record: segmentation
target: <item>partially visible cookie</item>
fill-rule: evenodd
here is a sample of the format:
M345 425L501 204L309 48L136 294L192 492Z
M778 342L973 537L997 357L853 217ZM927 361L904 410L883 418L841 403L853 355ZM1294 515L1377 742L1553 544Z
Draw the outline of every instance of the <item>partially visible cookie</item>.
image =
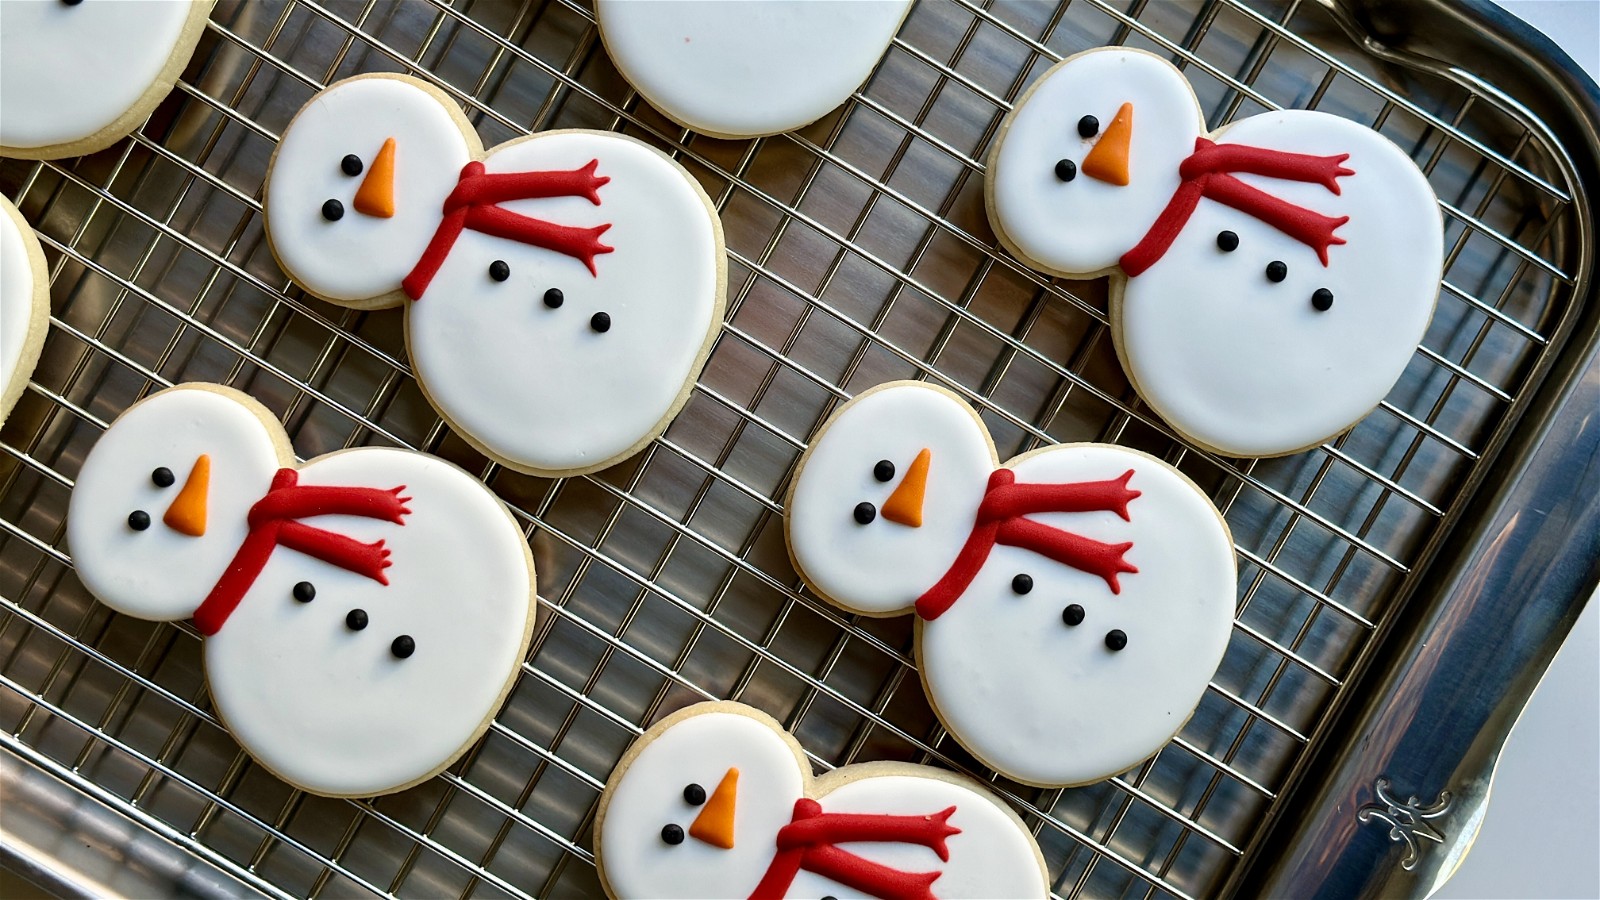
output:
M1047 896L1049 889L1042 854L1022 821L980 784L947 771L904 763L874 762L845 766L816 779L800 746L774 719L753 708L736 702L706 702L673 713L646 731L618 763L601 797L595 828L595 851L603 886L613 898L811 898L857 896L884 898L1022 898Z
M17 209L5 197L0 197L0 424L21 396L38 359L48 330L49 308L49 282L45 259L36 235Z
M57 159L100 151L137 128L166 96L185 67L202 34L214 0L6 0L0 3L0 156L34 159Z
M866 81L887 49L912 5L911 0L764 0L760 2L719 2L715 0L596 0L596 14L602 39L616 67L650 104L681 125L709 136L738 139L776 134L801 128L839 106Z

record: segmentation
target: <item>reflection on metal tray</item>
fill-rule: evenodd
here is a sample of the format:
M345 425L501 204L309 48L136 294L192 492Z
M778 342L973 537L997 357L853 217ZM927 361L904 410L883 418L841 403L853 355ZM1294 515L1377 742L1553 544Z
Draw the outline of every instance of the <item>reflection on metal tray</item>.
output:
M1078 0L1063 4L920 0L872 80L843 108L801 132L747 143L686 135L637 99L603 54L587 6L573 0L305 2L223 0L179 86L137 136L91 157L52 164L0 163L0 185L44 236L55 311L42 363L0 440L0 702L5 768L11 858L75 866L58 847L86 828L180 892L290 895L577 896L598 894L589 839L595 799L614 762L642 726L703 697L736 697L778 715L823 767L873 758L949 765L989 780L1037 832L1060 897L1421 892L1464 847L1498 742L1594 579L1596 425L1571 392L1594 389L1596 98L1529 32L1496 33L1496 14L1473 3ZM193 629L112 615L77 584L62 531L68 493L85 453L110 419L148 391L185 380L219 380L253 393L285 421L301 456L370 443L425 448L477 472L517 511L539 557L542 619L520 682L486 738L446 773L419 788L368 803L308 797L285 787L243 756L209 708ZM1165 53L1190 75L1212 127L1269 107L1314 107L1373 125L1413 154L1442 198L1448 255L1438 314L1401 384L1351 433L1315 451L1275 461L1223 460L1183 445L1135 399L1112 354L1101 283L1048 281L997 252L982 209L982 159L1012 98L1057 58L1106 43ZM674 155L700 179L724 216L730 259L729 316L701 383L669 433L633 460L590 477L551 482L491 466L437 420L409 375L398 314L347 312L305 297L275 268L261 232L260 185L277 134L318 86L364 71L408 71L432 80L462 103L489 145L533 129L580 127L626 130ZM1213 495L1240 542L1239 621L1223 664L1192 722L1156 758L1112 781L1071 791L1020 787L980 768L936 725L910 663L910 621L846 617L802 591L782 545L780 499L803 445L838 400L888 378L945 383L976 403L1006 456L1052 441L1111 440L1176 463ZM1425 821L1410 817L1452 790L1452 809Z

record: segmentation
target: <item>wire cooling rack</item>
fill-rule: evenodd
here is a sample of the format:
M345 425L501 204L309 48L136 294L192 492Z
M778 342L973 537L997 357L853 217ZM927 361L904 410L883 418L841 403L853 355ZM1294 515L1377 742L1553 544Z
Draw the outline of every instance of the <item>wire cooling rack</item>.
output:
M782 718L822 768L870 758L932 762L983 777L1023 815L1043 846L1057 896L1198 896L1215 893L1247 859L1313 747L1348 738L1322 728L1463 506L1559 341L1578 273L1571 259L1581 216L1554 144L1497 95L1382 63L1358 51L1318 3L919 1L873 77L843 108L796 134L736 143L688 135L637 99L603 53L588 7L570 1L229 2L220 3L185 77L139 134L91 157L44 164L4 161L0 185L41 233L50 265L54 311L42 364L4 431L0 463L0 740L10 752L260 892L284 896L578 896L599 894L590 846L594 806L611 766L642 728L670 710L707 697L741 698ZM62 532L69 491L85 454L112 417L151 390L192 379L225 382L254 394L284 420L302 457L369 443L427 449L478 473L514 510L537 552L541 620L517 686L486 737L445 774L402 794L362 803L301 795L254 765L219 726L202 683L198 636L187 623L143 623L99 607L76 580ZM1105 43L1144 47L1172 58L1191 78L1211 126L1276 107L1314 107L1372 125L1410 152L1432 180L1446 217L1447 263L1438 312L1402 383L1352 432L1312 452L1270 462L1221 459L1183 445L1136 400L1113 357L1102 283L1049 281L997 251L982 208L983 159L1013 98L1059 57ZM405 71L433 81L462 104L489 145L535 129L584 127L624 131L671 153L703 183L724 218L730 263L728 317L702 379L670 431L634 459L589 477L545 481L490 464L439 422L407 367L399 312L347 312L307 297L275 267L263 236L260 187L276 137L319 86L367 71ZM804 592L783 550L780 500L807 439L842 398L894 377L936 380L975 403L1005 456L1055 441L1110 440L1157 454L1194 477L1225 512L1239 546L1238 621L1224 662L1191 723L1157 757L1122 776L1084 789L1039 790L1000 779L974 762L936 724L910 660L911 618L859 620Z

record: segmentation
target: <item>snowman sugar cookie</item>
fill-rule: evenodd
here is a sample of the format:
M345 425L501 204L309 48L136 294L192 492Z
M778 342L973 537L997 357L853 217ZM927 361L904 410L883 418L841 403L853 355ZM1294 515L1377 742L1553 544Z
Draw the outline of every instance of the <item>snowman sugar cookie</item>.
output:
M1326 113L1288 109L1250 116L1207 135L1197 100L1183 74L1163 59L1143 51L1109 48L1078 53L1049 70L1017 102L990 157L986 196L990 220L1001 242L1024 262L1050 274L1078 278L1110 274L1113 338L1120 359L1138 394L1180 434L1206 448L1232 456L1277 456L1307 449L1346 430L1379 404L1400 377L1425 333L1437 298L1444 249L1438 199L1406 153L1372 129Z
M933 709L957 741L989 767L1017 781L1042 787L1092 783L1126 770L1157 752L1182 726L1198 703L1228 644L1234 614L1235 566L1230 532L1205 494L1181 473L1150 455L1108 444L1070 444L1041 448L999 465L988 431L969 406L944 389L916 382L894 382L866 391L834 413L802 458L787 503L786 532L795 568L819 595L853 612L871 616L917 614L916 658Z
M171 90L201 38L213 3L209 0L7 0L0 2L0 156L50 160L100 151L136 129Z
M21 396L40 355L48 328L49 312L49 283L46 262L38 239L19 211L5 197L0 197L0 424Z
M268 410L239 392L213 385L185 385L156 393L123 413L95 444L80 470L69 504L67 535L79 578L103 603L127 615L154 620L192 619L202 636L206 680L218 714L242 746L269 771L308 792L331 796L369 796L397 791L431 777L457 758L484 731L519 673L534 623L534 570L529 548L507 510L475 477L436 457L399 449L358 447L296 464L286 435Z
M710 136L737 139L777 134L806 126L840 105L871 76L911 7L911 0L766 0L730 3L717 0L596 0L596 16L602 40L618 69L647 101L680 125Z
M317 94L288 126L268 171L265 206L268 240L281 267L308 291L331 302L358 308L405 306L408 348L419 383L440 414L482 452L519 471L547 476L591 472L633 454L661 432L686 399L722 322L726 264L720 223L700 185L669 157L631 138L606 132L562 131L539 133L484 151L469 123L446 96L422 82L401 76L367 75L342 81Z
M612 898L777 898L868 897L896 900L1045 897L1049 892L1044 860L1025 824L978 783L939 769L903 763L877 762L845 766L815 779L800 745L771 717L739 702L704 702L670 715L646 731L618 763L601 797L595 828L595 849L602 884Z

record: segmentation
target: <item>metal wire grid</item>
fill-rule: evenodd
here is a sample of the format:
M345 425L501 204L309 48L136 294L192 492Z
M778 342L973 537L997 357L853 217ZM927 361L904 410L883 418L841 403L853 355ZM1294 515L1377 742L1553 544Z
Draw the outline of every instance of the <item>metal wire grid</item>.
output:
M50 262L55 312L43 363L5 430L0 502L0 705L5 746L269 895L569 896L599 893L589 848L592 809L612 764L641 729L663 713L703 697L739 697L783 718L822 767L884 757L947 765L985 778L1023 814L1044 847L1058 896L1197 896L1215 892L1248 854L1309 747L1326 737L1319 728L1481 475L1558 334L1575 275L1567 260L1581 235L1559 151L1496 97L1369 62L1310 3L1009 3L921 0L870 82L840 111L799 133L750 142L716 142L685 133L639 102L603 56L588 8L569 2L370 2L223 2L184 80L139 135L89 159L0 166L5 188L41 232ZM186 623L140 623L97 606L72 576L62 533L68 489L88 446L117 412L159 385L206 379L241 386L281 415L303 456L369 443L425 448L476 471L513 508L533 542L540 569L540 624L518 685L485 739L447 773L406 793L369 802L325 800L291 791L249 762L218 724L202 685L197 636ZM1055 59L1091 46L1126 43L1167 54L1191 76L1212 125L1281 105L1322 108L1371 124L1413 152L1442 198L1449 249L1439 312L1401 386L1354 431L1313 453L1267 462L1222 460L1183 446L1136 401L1111 354L1101 285L1047 281L996 251L981 208L982 158L1010 101ZM261 234L259 188L275 137L314 90L341 76L380 69L428 77L465 106L488 144L546 127L624 130L672 153L703 182L724 218L730 257L729 317L703 378L670 432L633 460L591 477L550 482L489 465L443 426L421 398L405 362L398 313L350 313L305 297L274 267ZM1221 672L1185 731L1153 760L1104 784L1066 791L1025 788L984 771L937 727L910 661L910 621L849 618L803 592L783 550L780 497L808 436L843 397L895 376L936 379L974 402L1006 455L1058 440L1112 440L1163 456L1209 490L1233 526L1241 562L1238 624Z

